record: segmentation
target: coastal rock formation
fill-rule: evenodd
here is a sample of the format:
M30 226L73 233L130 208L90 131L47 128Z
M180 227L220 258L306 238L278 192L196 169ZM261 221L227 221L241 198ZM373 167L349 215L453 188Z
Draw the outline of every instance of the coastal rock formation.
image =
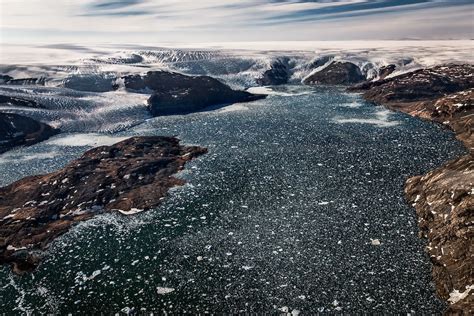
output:
M272 62L269 69L265 71L261 77L256 79L257 84L265 86L270 85L277 85L284 84L288 83L290 77L290 73L288 65L288 59L279 59Z
M472 133L474 108L473 90L474 86L474 65L446 65L427 69L423 69L382 80L360 84L348 89L352 91L363 92L363 96L366 100L383 105L393 110L400 111L411 115L438 122L447 126L455 132L457 138L464 142L467 148L471 150L474 146L474 137Z
M173 177L175 173L182 169L187 161L205 153L207 149L194 146L181 146L177 138L153 136L151 137L133 137L111 146L102 146L90 150L58 171L45 175L29 176L0 189L0 264L12 264L15 272L20 273L34 269L40 261L39 251L45 249L51 241L68 230L78 222L86 220L101 212L118 212L129 215L158 206L171 187L184 184L183 180Z
M63 83L64 87L75 90L79 91L98 92L106 92L115 90L113 84L116 79L114 75L110 74L76 74L66 78Z
M31 118L16 114L8 113L0 113L0 153L5 152L17 146L26 145L31 145L47 139L59 132L59 130L41 122L39 122Z
M435 100L448 94L465 90L474 87L474 78L472 74L474 66L470 65L446 65L444 66L439 66L428 69L423 69L382 80L366 83L360 86L351 87L350 90L364 92L364 96L367 100L386 105L390 105L390 103L405 103L419 101Z
M149 91L153 93L148 100L148 107L153 116L179 114L184 114L199 111L207 107L225 104L230 104L240 102L249 102L267 97L264 95L258 95L243 91L237 91L209 76L188 76L177 73L173 73L164 71L150 71L145 76L133 75L122 77L125 88L140 91Z
M396 67L397 66L393 64L389 64L389 65L381 67L378 71L378 79L380 80L384 79L395 71Z
M312 74L303 80L303 83L309 85L349 85L358 83L363 81L366 79L358 66L352 63L348 62L338 62L336 61L321 70L317 72Z
M429 254L433 263L433 276L436 283L437 295L451 303L447 313L462 314L463 310L468 315L472 315L474 311L474 289L473 285L474 277L474 228L474 158L470 155L466 155L448 163L441 167L423 176L418 176L408 179L405 190L408 201L415 207L418 216L421 235L429 240L426 250Z
M468 148L469 153L446 164L422 176L413 177L407 181L405 189L406 197L415 207L418 215L421 235L429 240L428 252L433 263L433 276L439 296L447 300L450 304L446 314L464 314L469 315L474 313L473 287L474 281L474 263L472 255L474 250L474 106L474 65L445 65L413 72L374 82L368 82L351 88L352 91L361 91L366 99L389 108L443 124L453 130L456 136Z

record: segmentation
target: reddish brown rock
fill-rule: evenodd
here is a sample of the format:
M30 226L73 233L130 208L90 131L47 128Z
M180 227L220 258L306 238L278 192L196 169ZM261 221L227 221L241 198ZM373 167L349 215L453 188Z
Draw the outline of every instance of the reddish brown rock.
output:
M450 303L446 314L465 315L474 315L474 257L474 136L473 132L474 120L474 65L447 65L424 69L383 80L365 83L351 88L352 91L361 91L367 100L407 114L440 123L454 131L455 135L469 149L469 153L442 166L422 176L417 176L407 180L405 191L407 199L415 208L419 218L420 235L430 240L427 250L433 263L433 275L438 295Z
M418 216L421 236L428 239L429 243L426 249L430 256L433 264L433 276L436 282L437 295L451 303L447 313L459 312L469 315L474 314L474 288L470 289L474 282L474 231L473 227L474 219L474 161L472 155L466 155L448 163L441 167L423 176L418 176L408 179L405 190L408 201L415 207ZM459 294L466 293L466 298L460 298Z
M186 162L206 152L205 148L193 146L188 147L180 145L178 139L170 137L157 137L133 137L111 146L104 146L91 149L78 159L70 163L62 169L49 174L27 177L0 189L0 264L12 264L16 272L30 271L36 267L41 259L37 252L46 248L51 241L68 230L78 222L86 220L101 212L118 212L127 215L150 209L158 205L171 187L184 184L183 180L173 177L174 174L183 168Z

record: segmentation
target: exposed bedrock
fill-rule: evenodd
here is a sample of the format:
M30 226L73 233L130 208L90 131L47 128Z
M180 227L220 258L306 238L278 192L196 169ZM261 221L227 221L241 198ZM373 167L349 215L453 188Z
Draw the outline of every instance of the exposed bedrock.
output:
M388 64L390 65L382 66L378 71L378 79L380 80L384 79L395 71L396 67L396 65L392 64Z
M8 75L0 75L0 84L15 85L44 85L46 80L46 78L45 77L33 78L20 78L16 79Z
M128 89L142 91L150 91L152 94L148 101L148 107L153 116L179 114L184 114L199 111L211 106L223 105L241 102L248 102L264 98L267 96L254 94L244 91L237 91L232 89L218 80L208 76L190 76L164 71L151 71L144 75L132 75L123 77L123 85Z
M450 303L446 314L458 314L472 315L474 311L474 262L473 258L474 246L474 139L473 131L474 119L474 65L445 65L417 71L374 82L368 82L351 88L352 91L361 91L367 100L384 105L388 108L440 123L454 131L457 138L462 141L470 152L422 176L413 177L407 180L405 191L407 199L416 209L419 219L420 234L428 239L429 243L427 250L433 264L433 276L439 296Z
M261 77L256 79L257 84L265 86L270 85L279 85L288 83L289 79L291 75L288 63L289 62L288 58L284 58L275 60L271 63L270 68L263 73Z
M47 139L56 134L60 131L44 123L35 120L31 118L16 114L8 113L0 113L0 154L18 146L27 145L31 145Z
M114 82L116 79L115 75L111 74L84 74L80 75L76 75L70 76L65 79L63 83L64 87L79 91L98 92L106 92L114 90Z
M474 146L474 138L472 131L474 117L474 65L445 65L427 69L423 69L382 80L371 82L366 82L362 84L353 86L348 90L362 92L364 98L377 104L382 104L391 109L407 113L411 115L442 123L452 129L458 138L463 141L467 148L471 150Z
M119 212L126 215L132 214L158 206L171 187L184 184L184 180L173 177L175 173L184 168L186 162L208 151L204 148L193 146L181 146L177 138L152 136L150 137L134 137L110 146L102 146L90 150L58 171L48 174L27 177L0 189L0 264L11 264L15 272L20 273L34 269L40 261L41 257L39 251L44 250L53 239L67 231L78 222L86 220L102 212Z
M474 219L474 158L470 155L466 155L448 163L441 167L434 170L423 176L418 176L408 179L405 190L408 201L415 207L419 220L420 233L422 237L428 238L429 242L426 250L430 256L433 266L432 274L436 284L437 294L442 298L450 303L447 314L455 313L470 315L474 314L474 231L473 227Z
M358 66L352 63L348 62L343 62L335 61L330 64L321 70L310 75L302 81L303 83L309 85L349 85L358 83L363 81L366 79Z

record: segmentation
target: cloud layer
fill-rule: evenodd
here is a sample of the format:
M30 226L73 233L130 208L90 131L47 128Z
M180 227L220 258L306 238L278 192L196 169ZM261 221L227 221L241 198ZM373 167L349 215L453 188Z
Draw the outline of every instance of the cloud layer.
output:
M86 0L0 0L0 34L2 42L113 42L117 43L146 42L150 43L167 42L259 41L268 40L341 40L364 39L404 39L408 38L431 39L468 39L474 37L474 3L470 0L378 0L374 1L360 0L204 0Z

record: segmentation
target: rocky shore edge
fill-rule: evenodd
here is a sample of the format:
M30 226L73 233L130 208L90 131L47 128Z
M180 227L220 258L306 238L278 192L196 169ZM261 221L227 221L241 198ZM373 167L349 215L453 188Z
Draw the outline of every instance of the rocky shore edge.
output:
M439 123L452 130L456 136L467 148L467 153L426 174L413 177L406 181L405 190L406 200L416 208L421 238L427 238L429 243L426 249L433 264L432 273L438 296L449 303L445 315L474 315L474 161L474 65L464 65L447 65L424 69L373 82L366 82L349 88L350 91L362 92L365 99L379 105L417 117Z
M183 169L186 162L207 152L206 148L180 145L177 137L143 136L130 138L110 146L103 146L91 149L58 171L47 174L26 177L0 189L0 264L10 264L16 274L20 274L34 270L41 261L42 253L54 239L68 231L71 227L100 213L109 212L116 212L126 215L135 214L158 206L171 187L183 185L186 181L172 176Z

